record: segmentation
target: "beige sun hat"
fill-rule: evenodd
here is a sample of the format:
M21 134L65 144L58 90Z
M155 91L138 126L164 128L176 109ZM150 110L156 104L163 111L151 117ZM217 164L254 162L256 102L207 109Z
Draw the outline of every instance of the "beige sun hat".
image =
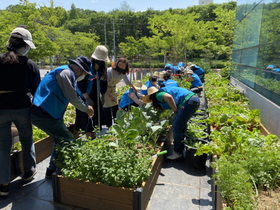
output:
M108 62L111 60L108 57L108 50L104 45L100 45L96 47L94 53L90 56L93 58L97 60Z
M32 41L32 36L30 32L26 29L21 27L18 27L16 28L11 32L10 37L20 38L23 39L24 42L29 45L31 49L36 49L36 48L33 42Z
M166 72L167 71L163 71L159 73L159 79L163 79L164 75Z
M148 94L143 97L142 99L144 103L151 103L152 101L150 98L151 95L157 92L158 92L158 88L157 88L153 86L149 88L148 89Z
M186 72L186 74L193 74L194 73L193 70L188 69Z
M153 76L155 76L159 77L159 71L155 71L153 74Z
M137 91L143 90L147 90L147 87L145 85L144 86L142 82L138 80L139 81L136 81L133 85Z

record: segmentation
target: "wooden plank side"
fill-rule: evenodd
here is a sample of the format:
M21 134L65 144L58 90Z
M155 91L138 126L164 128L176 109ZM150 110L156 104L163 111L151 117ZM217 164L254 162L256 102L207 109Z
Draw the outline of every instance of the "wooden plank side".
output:
M90 196L86 196L86 195L62 190L61 193L61 203L76 206L83 208L89 209L100 210L111 210L109 209L116 210L133 210L133 209L132 205L122 204L124 203L115 202L110 200L109 196L108 199L103 199Z
M266 136L267 135L271 133L265 128L263 124L262 125L261 123L259 128L262 134Z
M146 208L150 200L151 194L152 196L153 191L158 179L159 174L161 170L163 161L164 160L164 156L161 156L157 157L157 160L154 165L152 169L152 174L146 183L144 184L143 189L143 198L142 203L143 209L147 209Z
M42 139L38 141L37 141L33 144L35 144L35 147L36 151L40 151L45 149L46 147L50 147L50 146L52 147L54 143L53 140L53 138L51 137L47 137Z
M65 192L91 197L94 199L109 200L113 202L121 203L127 205L133 205L133 194L134 190L125 189L113 187L102 184L97 184L89 182L81 182L78 180L67 179L60 176L59 177L61 195L64 191Z
M35 142L36 164L37 163L38 163L50 156L53 148L53 138L49 137L47 137Z

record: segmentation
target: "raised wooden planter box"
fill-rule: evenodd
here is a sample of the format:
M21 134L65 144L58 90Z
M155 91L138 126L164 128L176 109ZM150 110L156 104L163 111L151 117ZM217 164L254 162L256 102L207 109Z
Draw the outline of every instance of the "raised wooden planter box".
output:
M215 186L214 179L213 181L213 187L215 190L214 194L214 198L215 204L214 202L215 208L215 210L222 210L224 208L223 203L224 205L224 200L221 194L218 186ZM270 134L270 133L261 123L259 128L261 132L261 134L266 135ZM215 173L213 168L213 174Z
M46 158L51 155L52 150L53 146L53 139L50 137L46 137L34 143L35 147L36 161L36 163L40 162ZM11 179L14 179L24 172L23 168L22 151L15 151L11 156Z
M164 160L164 156L159 156L154 159L152 164L151 175L147 181L143 183L141 187L136 189L130 189L118 188L100 184L72 179L68 179L60 175L53 176L53 191L54 201L59 203L66 204L88 209L101 210L106 210L110 209L115 210L142 210L146 209L158 178ZM165 138L165 142L171 142L172 135L170 131ZM164 143L162 143L162 148L164 147Z

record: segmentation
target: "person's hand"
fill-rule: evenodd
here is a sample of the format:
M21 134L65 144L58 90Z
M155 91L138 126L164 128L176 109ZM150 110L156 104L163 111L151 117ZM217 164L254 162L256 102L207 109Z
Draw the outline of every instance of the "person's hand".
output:
M88 108L86 112L87 113L89 118L93 117L94 115L94 110L92 106L88 106Z
M93 100L92 99L88 97L87 99L86 97L86 101L87 105L93 106L94 104Z

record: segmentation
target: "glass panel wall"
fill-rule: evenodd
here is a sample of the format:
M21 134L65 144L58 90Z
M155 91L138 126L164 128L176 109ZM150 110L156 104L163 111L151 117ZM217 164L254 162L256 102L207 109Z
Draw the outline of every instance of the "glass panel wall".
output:
M280 25L278 24L280 20L280 0L262 0L258 1L248 0L241 0L237 2L236 23L234 35L233 50L232 56L233 64L231 75L275 103L280 105L280 45Z

